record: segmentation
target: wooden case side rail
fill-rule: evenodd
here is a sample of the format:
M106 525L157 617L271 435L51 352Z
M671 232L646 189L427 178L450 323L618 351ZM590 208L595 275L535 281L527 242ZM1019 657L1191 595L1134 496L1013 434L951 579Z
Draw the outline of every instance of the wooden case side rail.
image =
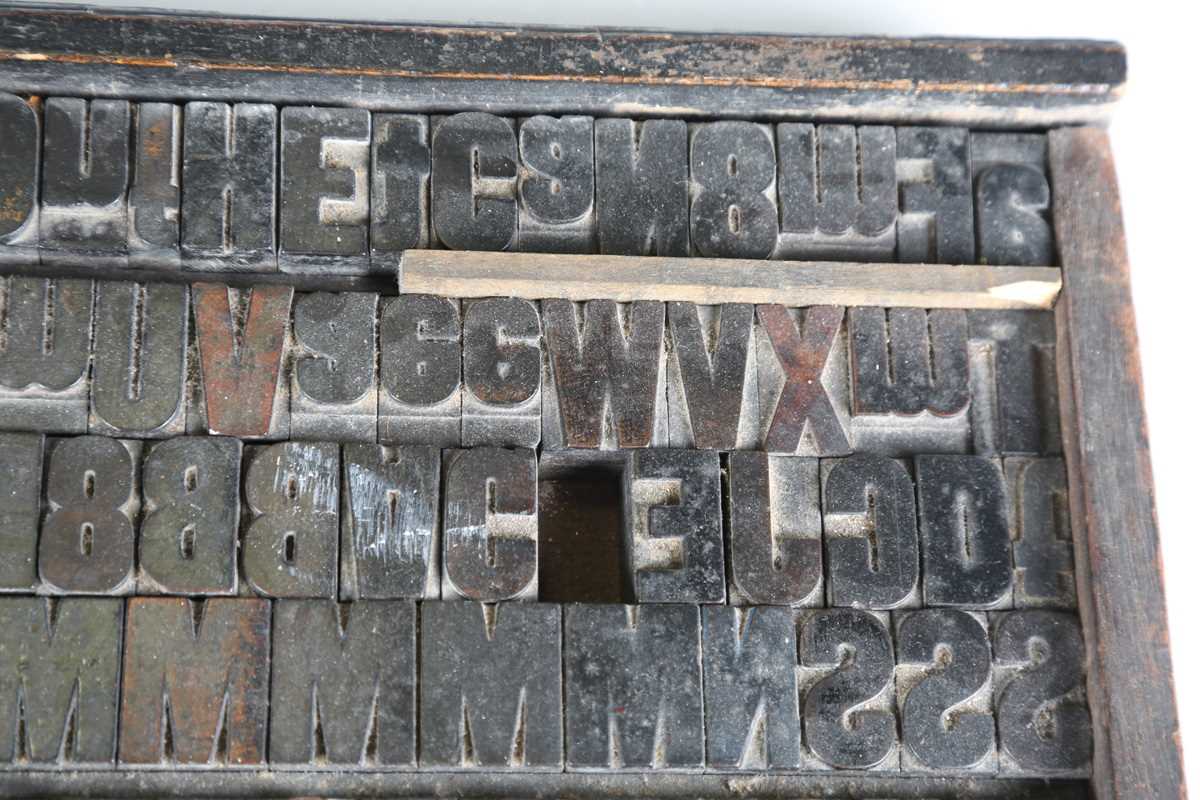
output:
M1185 797L1168 637L1164 591L1137 340L1129 283L1129 269L1114 166L1106 133L1096 128L1065 128L1050 133L1050 166L1056 206L1055 223L1064 280L1063 295L1057 309L1059 324L1058 372L1063 411L1064 451L1068 465L1081 613L1089 649L1089 699L1095 732L1093 792L1101 800L1142 800Z
M420 25L255 19L16 4L0 6L0 80L7 90L35 94L139 97L143 99L324 103L342 96L362 107L430 112L484 110L500 113L585 113L599 115L788 119L822 117L864 121L956 123L992 127L1029 127L1103 120L1125 81L1125 50L1112 42L1004 40L848 38Z

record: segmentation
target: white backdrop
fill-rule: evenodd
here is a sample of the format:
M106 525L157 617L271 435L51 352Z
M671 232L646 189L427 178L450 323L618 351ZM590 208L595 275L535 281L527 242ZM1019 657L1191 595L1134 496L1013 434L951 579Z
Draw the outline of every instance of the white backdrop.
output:
M1200 625L1193 624L1191 604L1200 602L1200 592L1192 593L1193 568L1200 559L1200 537L1187 505L1200 464L1189 461L1200 442L1196 432L1200 361L1186 339L1188 329L1200 332L1200 213L1200 158L1196 79L1200 74L1193 62L1196 26L1184 3L1009 0L985 4L947 0L907 0L903 3L863 0L829 0L821 3L760 0L527 0L505 3L488 0L416 0L390 3L376 0L214 0L119 0L95 5L164 7L257 15L376 20L513 23L588 26L653 27L703 31L1011 37L1082 37L1120 40L1129 49L1130 81L1111 127L1118 166L1133 266L1134 296L1140 336L1164 556L1176 681L1185 745L1192 745L1188 782L1200 792ZM1197 329L1186 327L1196 317Z

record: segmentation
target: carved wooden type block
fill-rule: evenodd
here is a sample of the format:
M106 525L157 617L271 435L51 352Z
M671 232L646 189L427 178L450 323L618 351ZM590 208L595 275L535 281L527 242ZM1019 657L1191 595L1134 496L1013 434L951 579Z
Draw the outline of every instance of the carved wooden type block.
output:
M564 606L564 639L562 660L565 689L566 763L568 770L697 770L705 763L699 606L691 605L644 604L631 606L576 604Z
M801 764L800 745L801 733L795 663L796 653L796 632L791 610L779 607L756 607L740 608L707 606L702 609L706 764L710 769L741 770L797 769Z
M776 126L780 231L777 258L808 260L894 261L896 242L897 201L896 136L894 129L886 126L814 125L808 123L786 123Z
M378 395L377 352L377 317L378 295L371 293L322 293L305 294L296 299L293 310L294 361L291 378L291 434L293 438L372 442L376 439Z
M276 769L380 769L416 766L416 611L414 603L401 601L369 601L341 604L323 600L283 600L274 602L270 699L270 763Z
M29 592L36 588L38 581L37 566L38 532L41 516L44 435L31 433L0 433L0 460L5 467L0 473L0 592Z
M337 599L340 460L338 445L328 443L285 442L247 448L249 459L245 469L244 490L250 521L243 534L242 551L242 573L250 588L261 596Z
M418 115L373 113L372 120L370 215L369 239L371 271L383 274L395 271L403 250L429 247L430 238L429 205L431 162L428 117Z
M542 377L541 325L537 307L533 302L516 298L492 298L464 303L462 367L463 382L461 443L465 447L488 445L515 447L536 447L541 439Z
M271 613L269 601L250 598L216 598L200 601L181 598L135 598L129 601L125 633L120 728L119 766L143 768L264 768L267 756Z
M1053 232L1050 219L1051 191L1048 178L1046 137L1042 134L971 132L970 140L978 259L980 263L1003 265L1052 265L1055 257Z
M276 182L278 146L278 111L274 106L246 103L189 102L184 109L184 125L181 249L186 268L201 270L272 272L277 269L276 250L277 239Z
M725 599L725 571L721 505L721 468L718 454L710 451L650 449L630 452L625 477L625 542L634 595L639 603L723 603Z
M736 452L728 455L726 466L729 555L729 595L731 603L742 605L818 606L823 604L822 522L818 463L816 459L751 452Z
M690 251L688 156L688 125L681 120L661 120L599 119L595 121L596 207L599 252L629 255L686 256Z
M5 320L3 346L0 350L0 428L8 430L29 430L50 433L85 433L88 425L92 331L93 282L86 280L52 279L0 276L0 304Z
M290 432L289 383L286 367L286 355L290 341L292 290L291 286L259 286L252 289L233 289L223 284L197 283L192 286L196 337L203 402L201 406L206 432L248 439L288 438Z
M516 249L518 226L517 192L518 166L518 144L513 121L482 112L467 112L434 119L432 142L431 213L433 230L441 244L450 249L473 250L499 250Z
M471 602L428 601L421 604L420 723L421 767L432 769L492 768L561 771L563 764L563 733L562 606L537 603L503 603L488 606Z
M341 600L411 598L438 598L440 594L440 450L418 446L392 447L349 443L341 448L343 465L340 562L340 596Z
M461 444L463 351L459 301L431 295L405 295L383 300L379 323L380 365L377 433L379 442L387 444L424 444L455 448Z
M39 247L42 263L61 264L76 259L86 259L94 264L123 265L127 260L128 200L127 195L130 167L130 103L124 100L51 97L46 100L43 107L44 125Z
M474 448L445 452L443 490L445 507L443 522L442 593L445 598L462 598L482 602L494 602L513 599L536 599L538 570L537 461L534 451L524 449Z
M767 258L775 249L779 232L779 217L776 205L776 158L773 132L769 126L743 121L721 121L694 125L689 128L690 206L691 241L694 250L702 256L737 258Z
M118 599L2 597L0 605L0 709L0 769L43 769L112 768L116 754L124 603Z
M280 237L279 268L286 272L315 272L321 274L362 274L367 271L371 146L371 116L366 109L302 107L287 107L280 114L280 136L281 140L279 214Z
M1042 607L1073 608L1077 605L1071 519L1068 504L1066 466L1060 458L1006 458L1004 464L1009 501L1009 521L1011 534L1014 572L1014 607Z
M970 144L968 131L960 128L902 127L896 129L896 167L899 186L899 218L897 228L897 254L900 262L969 264L975 261Z
M141 442L95 436L50 440L47 447L45 489L46 513L42 521L38 545L38 569L43 587L52 594L132 594L134 589L135 525L140 505L140 476Z
M660 447L668 442L666 359L664 346L665 310L662 302L644 301L622 304L601 300L578 304L558 298L541 302L544 343L546 354L543 384L542 443L544 448L595 448L604 449Z
M183 433L185 423L188 363L189 292L186 286L161 283L97 282L89 432L140 438L157 438Z
M21 264L36 263L38 259L39 215L39 193L41 181L42 120L36 103L6 92L0 92L0 199L5 213L0 216L0 264L16 263Z
M129 188L127 246L129 264L136 267L165 268L177 269L180 263L181 186L181 160L183 141L183 108L169 103L145 102L134 105L132 172Z
M240 482L242 447L238 440L222 437L180 437L150 445L142 465L142 514L138 544L138 589L140 594L217 595L236 593L238 586L237 562Z
M518 132L518 148L520 159L517 188L519 203L519 250L529 252L586 253L596 250L595 183L595 167L593 119L585 116L554 117L539 115L520 120Z

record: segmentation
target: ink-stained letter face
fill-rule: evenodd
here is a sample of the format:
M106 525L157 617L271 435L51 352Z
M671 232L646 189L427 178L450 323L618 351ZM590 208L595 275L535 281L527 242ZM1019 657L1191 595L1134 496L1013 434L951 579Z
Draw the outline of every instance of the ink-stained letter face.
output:
M897 228L898 260L902 262L972 264L975 252L970 162L970 140L967 130L958 128L902 127L896 129L900 214Z
M36 263L38 259L38 202L41 168L41 119L33 104L23 98L7 93L0 93L0 195L3 199L5 213L0 216L0 263Z
M658 120L600 119L595 122L596 202L600 252L627 255L685 256L690 252L688 157L688 126L683 120Z
M177 270L180 262L180 242L181 160L183 129L183 108L169 103L146 102L135 104L133 171L129 192L128 257L131 266L161 267L165 265Z
M424 444L454 448L461 443L462 412L462 329L459 301L437 296L404 294L397 297L383 299L379 327L380 353L380 387L378 411L378 441L385 444Z
M0 592L31 592L38 584L37 566L38 535L41 513L44 437L36 433L0 433L0 459L6 467L0 473Z
M481 112L467 112L435 120L432 144L432 221L434 231L442 244L451 249L474 250L503 250L514 248L517 239L518 215L516 196L518 145L512 121Z
M768 126L742 121L722 121L697 124L690 129L691 236L694 249L702 256L738 258L767 258L775 250L779 232L779 220L775 202L776 160L772 131Z
M395 269L403 250L427 248L429 244L429 203L431 162L428 117L414 115L374 113L372 117L370 228L371 267L373 272L388 273Z
M463 446L491 445L514 447L537 447L541 437L542 375L541 326L537 308L531 301L515 298L491 298L475 301L465 301L462 365L463 370L462 441Z
M1011 133L976 133L971 133L971 149L978 258L980 263L1003 265L1051 265L1054 260L1054 239L1050 220L1051 190L1047 175L1047 147L1045 134Z

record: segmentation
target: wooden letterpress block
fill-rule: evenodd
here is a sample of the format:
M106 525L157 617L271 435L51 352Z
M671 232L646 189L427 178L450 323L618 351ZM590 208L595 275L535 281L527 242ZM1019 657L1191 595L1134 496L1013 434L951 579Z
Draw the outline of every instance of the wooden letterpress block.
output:
M235 594L238 586L237 562L240 482L242 446L239 440L221 437L179 437L150 445L142 467L142 489L143 509L138 547L138 592L145 594L210 595Z
M31 592L38 584L37 562L38 534L41 512L44 436L36 433L0 433L0 460L5 466L0 472L0 592Z
M116 756L122 632L124 603L118 599L7 597L0 598L0 681L0 769L70 769L82 767L112 767Z
M628 119L598 119L595 125L596 199L599 252L629 255L687 256L690 251L688 156L688 125L681 120L654 119L638 122Z
M342 447L343 468L340 560L341 570L340 593L341 600L411 598L437 598L440 594L439 554L440 544L440 451L431 447L387 447L363 444L347 444Z
M828 601L831 606L853 606L881 610L919 605L920 559L916 508L913 481L902 462L882 456L860 454L846 458L822 461L822 502L827 568Z
M190 314L188 286L163 283L150 284L102 281L97 283L91 401L89 432L151 439L183 433L186 413L186 386L188 379L188 329Z
M689 156L691 189L690 224L693 249L700 255L735 258L767 258L775 251L779 230L779 218L776 206L776 159L772 132L769 126L743 121L721 121L692 125L689 131Z
M183 176L181 246L185 267L201 270L274 272L276 267L276 184L278 145L278 110L272 105L241 103L189 102L184 112Z
M371 270L382 274L395 271L403 250L428 248L429 244L429 204L431 161L429 138L429 118L422 116L402 114L374 113L372 117L370 224L369 234Z
M520 164L518 175L519 221L519 250L524 251L568 253L595 252L595 166L592 117L566 116L559 118L538 115L521 121L518 133Z
M718 454L710 451L650 449L630 452L625 476L625 514L624 533L635 597L639 603L685 602L722 603L725 599L725 573L721 505L721 472Z
M135 537L134 519L138 516L141 443L95 436L50 441L48 449L48 465L45 486L47 512L42 522L39 540L38 567L41 580L47 590L55 594L132 594L134 587Z
M972 264L975 252L969 135L966 129L939 127L901 127L896 129L896 167L899 186L899 217L897 230L898 260L902 262Z
M434 120L432 147L431 209L433 230L441 244L450 249L471 250L504 250L516 247L518 226L516 194L518 147L513 121L482 112L467 112Z
M90 390L89 365L91 360L93 283L87 280L27 278L14 277L0 278L0 303L6 320L4 348L0 350L0 428L8 430L31 430L49 433L83 433L87 431Z
M136 768L163 767L264 768L266 761L268 717L271 613L269 601L250 598L216 598L200 601L177 598L135 598L129 601L125 632L120 727L119 766Z
M83 258L94 264L124 265L127 259L128 204L127 191L130 168L130 104L126 100L63 98L56 97L45 100L39 247L41 262L57 264Z
M289 286L261 286L250 289L233 289L223 284L197 283L192 286L196 332L203 394L204 426L209 433L235 436L245 439L266 439L287 438L290 432L289 381L284 364L290 336L293 289Z
M702 609L706 764L709 769L763 770L796 769L801 765L800 748L801 735L795 663L796 651L795 625L790 609L779 607L754 607L744 608L706 606Z
M738 452L727 455L727 505L729 517L729 590L731 602L743 605L822 605L823 598L822 531L818 461L814 459L753 452Z
M263 597L337 598L339 494L340 463L338 445L327 443L286 442L248 448L250 460L245 472L244 491L251 520L243 535L242 552L243 575L250 588Z
M664 346L665 310L662 302L640 301L624 305L600 299L580 305L558 298L541 301L546 355L543 385L542 442L546 448L572 447L609 449L663 446L667 441L667 401L666 360Z
M181 107L170 103L145 102L134 105L133 173L129 189L128 213L129 219L127 239L128 259L131 266L178 269L180 262L180 229L181 159L183 132L183 112Z
M565 684L566 734L566 763L568 770L699 770L704 762L704 731L699 606L646 604L632 606L577 604L565 606L562 664Z
M467 447L481 445L536 447L541 439L542 409L541 373L542 366L540 317L534 302L517 298L492 298L464 303L463 344L462 444Z
M378 441L388 444L425 444L456 448L461 442L463 349L459 302L445 297L405 294L384 300L379 325L380 355L380 388L378 406Z
M1050 220L1051 192L1047 176L1047 148L1045 134L972 132L970 141L979 263L1002 265L1050 265L1054 263L1054 238Z
M1077 602L1072 537L1072 528L1068 504L1066 467L1059 458L1005 458L1004 465L1009 501L1009 513L1014 569L1014 606L1018 608L1035 607L1075 608Z
M391 601L342 604L324 600L283 600L274 602L270 694L270 760L272 768L297 769L376 769L416 766L416 610L413 602Z
M538 570L537 461L535 451L523 449L475 448L447 451L445 455L444 504L443 597L489 602L513 599L536 599Z
M366 274L368 265L369 181L371 134L370 112L365 109L343 108L287 107L280 113L281 149L279 218L280 230L279 266L282 271L325 274Z
M35 104L21 97L7 93L0 93L0 196L5 199L4 214L0 215L0 263L34 263L38 262L39 210L39 193L41 178L41 118Z
M428 769L496 768L561 771L563 763L562 609L559 605L510 603L484 605L468 602L427 601L421 604L420 706L421 766Z
M776 257L788 259L858 261L873 262L894 260L896 244L897 197L896 136L892 127L796 123L787 123L776 126L779 171L779 200L781 227Z
M297 438L372 442L376 440L378 388L376 345L378 295L371 293L322 293L303 294L296 300L293 311L293 336L296 349L291 380L291 436Z

